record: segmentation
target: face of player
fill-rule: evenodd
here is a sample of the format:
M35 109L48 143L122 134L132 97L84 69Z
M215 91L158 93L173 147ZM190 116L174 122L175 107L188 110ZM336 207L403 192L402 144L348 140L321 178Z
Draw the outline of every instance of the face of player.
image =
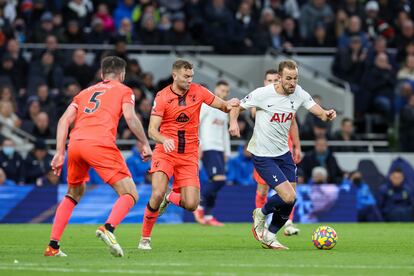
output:
M174 82L174 83L177 87L179 89L184 92L186 92L189 88L191 84L193 79L194 73L193 69L188 69L182 68L179 70L175 71L174 70L172 74Z
M226 100L230 92L230 87L226 85L220 85L215 88L215 94L219 97L224 100Z
M287 95L293 94L296 88L296 87L298 80L298 70L296 69L290 69L284 68L280 79L281 86L283 90L283 93Z
M264 85L265 86L266 86L272 83L274 84L275 83L279 81L279 75L277 74L268 74L265 76Z

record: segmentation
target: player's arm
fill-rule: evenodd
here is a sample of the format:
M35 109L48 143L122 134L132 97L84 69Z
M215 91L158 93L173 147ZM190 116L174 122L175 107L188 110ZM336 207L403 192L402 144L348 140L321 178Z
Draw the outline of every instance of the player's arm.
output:
M162 135L159 131L160 126L162 121L162 117L157 115L150 115L150 120L148 132L150 138L156 142L156 143L163 144L164 150L167 152L171 152L175 150L174 140L166 137Z
M292 121L291 128L290 126L289 134L292 140L293 148L293 157L294 161L296 164L300 162L301 154L301 146L300 142L298 125L295 117Z
M334 109L326 110L324 109L319 105L315 103L309 110L309 112L310 112L324 121L331 121L335 119L336 117L336 112Z
M51 166L55 174L56 175L60 176L62 167L64 163L64 158L66 146L66 142L70 125L75 121L77 112L77 108L73 105L69 105L69 106L59 120L57 128L56 147L56 152L51 162Z
M141 122L137 116L135 112L134 105L130 103L123 103L122 107L123 115L127 124L129 128L134 134L137 137L138 141L138 147L142 157L144 161L146 161L151 157L152 153L150 146L143 127Z
M228 113L235 107L239 106L240 102L239 99L235 98L233 98L227 101L225 101L220 98L216 96L215 97L213 101L210 105L210 106L220 110L226 113Z
M240 113L245 110L243 107L239 106L237 107L232 108L229 114L229 131L231 136L241 137L240 136L240 131L238 123L238 118Z

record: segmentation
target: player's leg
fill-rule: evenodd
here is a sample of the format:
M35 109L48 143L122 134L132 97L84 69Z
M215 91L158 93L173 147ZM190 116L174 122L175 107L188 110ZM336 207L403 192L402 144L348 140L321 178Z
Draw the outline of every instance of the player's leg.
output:
M142 234L141 239L138 246L139 249L147 250L151 250L151 244L150 246L151 238L151 233L158 216L161 203L162 203L167 191L169 178L170 178L167 174L162 171L155 171L152 175L152 193L149 202L148 202L144 212L142 230Z
M295 191L290 183L278 165L275 158L261 157L253 156L255 167L258 173L266 182L271 188L275 189L277 193L268 199L267 203L260 209L255 209L254 214L254 219L253 232L259 241L264 241L267 248L278 249L287 249L276 240L275 235L286 222L293 207L296 195ZM268 229L265 228L265 217L270 214L274 214Z
M291 212L289 218L285 224L284 230L284 234L287 236L298 235L300 231L300 229L295 226L297 225L293 224L293 219L294 215L295 207L293 207ZM294 182L290 182L292 186L292 187L296 192L296 183Z
M195 211L198 206L200 202L200 191L199 187L191 185L188 186L182 186L180 190L181 197L180 206L189 211Z
M260 176L257 172L255 168L253 174L255 180L257 183L257 188L256 193L255 204L256 208L262 208L267 201L267 200L269 189L268 185L266 183Z
M55 256L64 257L67 255L61 251L60 248L59 242L67 225L72 213L74 208L80 200L85 190L85 184L73 186L69 185L67 193L60 203L57 209L52 227L49 244L45 251L44 256Z
M123 172L120 172L108 180L108 182L117 193L119 196L118 200L116 201L108 218L104 225L99 227L96 231L96 236L102 240L108 247L112 255L116 257L122 257L124 254L122 248L117 241L114 232L117 226L118 226L138 200L138 196L135 185L131 177Z
M81 154L82 146L73 142L68 146L68 188L67 193L60 203L57 209L52 227L49 244L44 254L46 256L67 256L60 249L59 242L72 213L74 208L80 200L85 191L85 184L89 179L88 174L89 166L82 158Z
M212 214L212 211L215 205L217 194L221 188L225 186L226 181L225 170L224 153L220 151L205 151L203 154L203 158L202 160L206 170L208 176L210 180L206 187L205 186L201 195L201 200L200 205L194 213L195 218L198 223L214 226L221 226L225 225L215 219ZM200 212L202 210L204 217L201 217Z

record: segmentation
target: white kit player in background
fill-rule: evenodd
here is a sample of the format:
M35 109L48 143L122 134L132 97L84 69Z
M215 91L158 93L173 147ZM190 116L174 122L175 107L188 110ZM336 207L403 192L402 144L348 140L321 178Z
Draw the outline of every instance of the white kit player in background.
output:
M209 182L202 190L200 205L194 213L194 217L197 222L204 225L217 226L224 226L224 224L218 221L212 214L218 191L226 184L225 167L226 161L231 154L230 143L230 136L228 130L229 121L228 114L204 104L201 106L200 119L200 128L199 132L200 142L200 155L203 166L209 178ZM230 90L229 84L222 80L216 83L214 94L224 100L228 97Z
M324 121L329 121L336 118L336 110L325 110L315 103L310 94L297 84L298 80L298 69L295 61L287 60L279 64L278 72L280 76L280 82L259 88L250 93L241 101L240 107L230 111L230 135L235 136L241 136L237 121L240 111L255 107L257 111L256 114L254 132L246 150L252 153L254 165L257 172L276 193L268 201L262 208L255 209L253 213L253 224L252 231L256 239L261 243L264 248L275 249L289 249L276 239L276 234L284 225L288 219L294 205L296 197L296 167L288 147L288 133L292 122L298 109L302 105L312 113ZM265 219L268 214L274 214L269 226L265 227Z

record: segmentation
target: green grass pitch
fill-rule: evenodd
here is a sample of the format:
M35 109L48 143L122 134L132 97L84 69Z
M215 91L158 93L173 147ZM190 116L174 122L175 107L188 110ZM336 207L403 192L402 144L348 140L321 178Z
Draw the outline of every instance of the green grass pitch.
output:
M170 225L156 225L153 234L152 251L148 252L138 251L137 245L140 234L141 225L121 225L116 232L117 238L125 252L125 258L113 258L103 243L94 236L96 225L69 225L61 242L63 251L68 254L68 258L47 258L42 256L48 240L51 225L18 224L14 225L0 225L0 275L115 275L119 274L132 275L360 275L414 275L414 224L327 224L335 228L338 235L338 243L334 249L328 251L315 249L311 241L311 233L318 225L299 225L301 232L299 236L288 237L280 236L280 241L291 248L287 251L263 250L250 232L251 224L228 224L220 229L192 224Z

